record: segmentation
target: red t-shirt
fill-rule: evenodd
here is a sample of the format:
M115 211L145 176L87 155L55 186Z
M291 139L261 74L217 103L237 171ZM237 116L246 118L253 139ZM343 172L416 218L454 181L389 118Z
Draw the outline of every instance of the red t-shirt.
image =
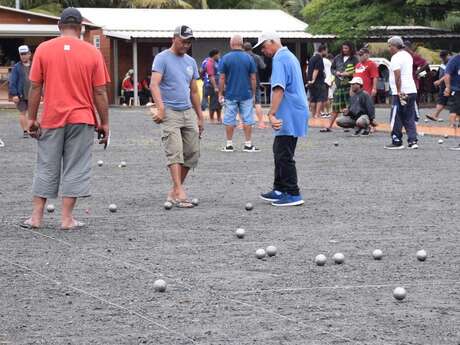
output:
M40 122L42 128L59 128L69 124L86 124L95 125L96 121L93 100L93 91L95 87L105 85L111 81L101 53L92 45L77 38L69 37L60 37L41 43L36 50L30 73L30 81L44 84L44 107Z
M419 90L421 85L420 84L420 79L418 78L416 73L419 68L425 66L427 63L427 61L421 56L417 53L414 52L410 53L413 59L413 78L415 82L417 90Z
M363 63L359 62L355 67L355 72L354 77L361 77L363 80L363 89L370 95L372 91L373 87L373 79L379 77L378 66L372 60L368 60Z

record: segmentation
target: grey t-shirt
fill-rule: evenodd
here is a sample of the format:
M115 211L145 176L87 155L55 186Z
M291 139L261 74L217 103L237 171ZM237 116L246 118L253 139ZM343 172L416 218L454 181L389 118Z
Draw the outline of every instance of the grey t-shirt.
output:
M27 65L21 64L24 75L24 81L23 94L23 98L24 100L28 100L28 96L31 84L29 77L30 69L30 63Z
M166 107L179 111L190 109L192 106L190 96L190 84L193 79L199 79L199 75L197 65L194 59L188 55L178 56L168 49L155 56L152 67L152 71L162 74L162 79L160 85L160 90L163 101Z

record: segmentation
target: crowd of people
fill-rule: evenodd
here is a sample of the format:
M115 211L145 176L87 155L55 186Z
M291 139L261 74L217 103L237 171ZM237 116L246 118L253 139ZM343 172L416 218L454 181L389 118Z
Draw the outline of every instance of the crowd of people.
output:
M99 143L107 147L110 139L108 101L106 87L110 80L102 54L94 46L79 39L82 27L82 14L76 8L67 8L62 12L59 24L61 36L40 44L31 63L29 47L19 46L21 61L15 66L10 83L10 93L20 113L23 133L37 139L37 160L33 183L33 215L19 225L29 228L40 228L47 198L56 198L60 188L62 199L61 229L75 229L85 225L73 217L73 210L78 198L88 196L94 131L98 133ZM263 120L260 105L258 70L265 68L263 60L252 52L252 46L244 42L240 35L235 35L229 40L231 51L221 57L219 50L212 50L202 66L201 76L205 81L204 86L205 104L201 98L197 82L200 77L200 71L194 59L187 54L193 44L194 34L190 27L182 25L175 29L171 46L154 57L151 76L135 87L130 70L123 82L125 102L134 88L148 88L155 105L151 108L153 121L160 125L162 142L171 179L171 187L166 200L179 208L192 208L196 205L191 202L184 188L184 183L190 170L197 166L200 155L200 141L204 128L203 106L210 107L210 116L225 125L226 142L222 152L234 152L233 135L239 118L243 125L245 140L241 150L251 153L261 151L253 144L254 108L260 125ZM277 33L265 32L260 36L256 45L265 57L272 59L271 79L271 103L267 115L274 134L273 148L274 172L272 189L259 197L275 206L296 206L304 203L298 184L296 165L294 158L298 139L306 136L309 116L307 94L299 61L282 43ZM355 129L354 135L368 135L376 124L374 98L378 93L378 68L369 58L369 50L363 46L355 56L351 44L343 43L340 53L329 62L327 46L321 45L310 61L307 72L307 90L313 117L320 117L332 97L330 123L322 132L331 132L335 121L339 127ZM426 71L426 63L411 50L409 44L396 35L387 41L391 56L389 80L392 97L391 120L391 142L385 149L402 149L404 127L409 148L418 149L416 121L418 116L416 76ZM460 117L460 54L450 58L448 52L441 52L443 63L437 83L440 89L437 112L429 117L436 121L442 108L448 105L452 125L456 128ZM43 97L44 106L40 118L37 113Z
M306 72L307 80L306 85L310 110L313 118L330 118L329 125L321 129L321 132L331 132L335 122L339 127L355 129L354 135L368 136L377 125L375 118L375 103L382 100L382 72L374 61L370 60L370 52L368 48L363 46L355 56L351 42L342 43L340 54L331 58L325 45L320 45L309 61ZM392 144L384 147L388 149L398 149L405 148L402 144L402 126L406 131L408 138L408 147L414 149L418 148L416 124L420 117L418 104L424 79L419 77L432 74L428 62L413 50L411 42L405 41L399 36L394 36L388 42L389 51L392 56L390 64L389 81L392 108L391 115ZM450 104L451 113L450 122L456 128L458 111L456 107L457 97L455 91L448 95L446 91L446 80L456 77L451 73L446 76L451 53L442 49L440 56L442 63L436 73L433 84L437 92L435 113L426 115L427 120L440 121L440 113ZM330 108L331 112L325 112Z

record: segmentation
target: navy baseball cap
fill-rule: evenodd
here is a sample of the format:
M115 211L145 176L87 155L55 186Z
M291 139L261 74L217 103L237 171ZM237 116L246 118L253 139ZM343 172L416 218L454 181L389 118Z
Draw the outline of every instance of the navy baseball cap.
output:
M59 23L62 24L81 24L82 22L82 16L79 10L75 8L70 7L65 9L64 9L62 13L61 14Z
M181 38L185 40L190 39L194 39L193 31L192 30L189 26L183 25L176 27L174 31L174 36L180 37Z

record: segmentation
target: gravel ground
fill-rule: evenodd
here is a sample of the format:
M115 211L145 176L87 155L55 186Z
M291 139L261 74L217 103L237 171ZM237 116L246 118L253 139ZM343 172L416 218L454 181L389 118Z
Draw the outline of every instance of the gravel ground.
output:
M254 141L263 151L257 154L218 152L223 143L223 127L209 124L203 140L200 165L191 175L187 185L190 196L201 199L200 206L192 210L164 210L162 206L168 189L168 177L159 138L159 130L141 110L112 110L112 144L107 152L96 146L93 157L93 196L78 203L75 215L89 225L85 229L67 232L59 230L59 204L55 199L56 213L45 215L44 228L38 231L21 230L16 224L30 212L30 190L35 158L35 145L33 139L20 139L14 112L2 112L0 118L1 137L7 146L0 149L0 191L2 203L0 210L0 344L206 344L215 345L278 344L460 345L460 255L458 153L446 149L456 141L450 137L442 146L431 135L421 138L421 150L390 152L383 150L389 134L378 133L368 138L355 138L341 131L325 134L311 128L309 139L300 141L296 157L300 182L306 204L298 208L276 209L258 200L258 192L269 190L272 179L271 130L256 130ZM261 260L255 258L255 250L271 244L278 247L278 256ZM392 289L403 285L409 294L400 303L392 297ZM153 282L161 277L169 283L166 293L154 293ZM315 266L312 258L323 252L329 259L324 267ZM345 253L344 265L333 265L331 258L335 252ZM384 260L374 261L370 254L375 247L384 250ZM422 248L429 252L426 262L417 262L415 252ZM236 239L234 230L244 226L248 235L243 239ZM109 213L109 203L117 203L118 213ZM239 130L235 138L238 148L244 140ZM243 210L246 202L254 203L254 211ZM127 160L127 168L117 167L121 160ZM101 168L95 164L100 158L105 162Z

